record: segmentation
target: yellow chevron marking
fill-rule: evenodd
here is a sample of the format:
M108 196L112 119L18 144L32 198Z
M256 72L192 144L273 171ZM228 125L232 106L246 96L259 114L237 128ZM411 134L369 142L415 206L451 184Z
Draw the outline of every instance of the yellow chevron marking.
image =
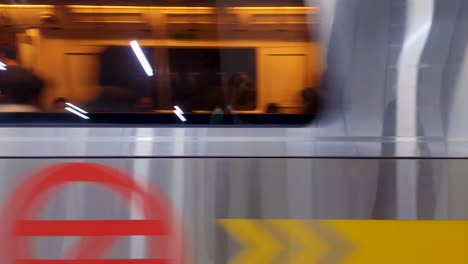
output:
M272 263L273 259L277 256L281 249L281 247L273 236L267 231L256 220L239 220L236 219L232 220L218 220L218 222L243 248L243 250L231 259L229 263L232 264L247 264L245 263L254 264L267 264Z
M233 220L218 220L229 234L243 246L241 253L234 257L230 263L235 264L253 263L264 264L277 262L280 251L290 253L287 262L296 264L307 263L311 264L320 263L357 264L368 263L391 264L437 264L444 263L457 264L468 263L468 221L411 221L387 220L254 220L231 219ZM282 238L286 237L289 243L279 243L271 233L275 233ZM333 234L322 228L325 224L328 229L333 230ZM341 244L340 240L347 242Z
M289 253L289 258L287 263L294 264L306 264L317 263L321 255L323 255L326 251L327 245L320 241L314 234L308 225L305 221L297 220L270 220L271 225L279 231L287 236L290 242L292 242L292 249ZM283 245L289 245L288 243Z
M400 264L438 264L445 263L456 264L467 263L468 259L468 221L385 221L363 220L356 221L350 220L338 220L336 221L327 221L333 229L349 239L354 246L354 251L350 252L342 263L349 264L368 263L391 264L399 263Z

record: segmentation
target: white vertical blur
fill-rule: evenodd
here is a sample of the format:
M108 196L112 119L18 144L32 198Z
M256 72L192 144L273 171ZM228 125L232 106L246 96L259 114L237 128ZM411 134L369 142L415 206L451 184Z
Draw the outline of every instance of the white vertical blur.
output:
M405 38L399 59L396 92L397 96L396 107L396 136L399 138L405 138L409 140L397 140L396 145L396 156L411 156L419 154L416 141L418 121L417 116L417 91L420 59L425 46L432 26L434 6L434 0L407 0L406 23L406 31ZM397 167L397 215L399 219L413 219L417 218L417 180L418 174L417 163L413 161L399 161Z
M135 156L149 156L152 154L153 144L152 139L153 129L149 128L137 128L136 131ZM151 172L150 169L150 159L135 159L133 162L133 173L134 179L139 186L144 187L148 186L150 181L149 177ZM130 241L130 259L144 259L146 256L146 237L142 236L132 236ZM144 218L141 203L141 197L139 197L135 194L133 194L131 199L130 216L131 220L140 220Z
M457 137L462 136L466 136L465 132L467 128L466 118L468 110L468 106L466 100L468 93L467 85L468 81L468 42L465 47L464 55L461 60L462 62L459 69L459 73L454 81L454 85L453 94L450 99L451 104L450 105L448 119L448 136L453 136ZM450 144L450 152L458 155L465 156L463 153L466 148L466 144ZM461 39L464 36L460 36ZM443 89L447 87L442 87ZM450 67L449 65L446 66Z
M86 183L74 183L67 187L65 193L65 220L77 220L86 219L86 203L93 202L86 198ZM83 144L82 139L90 137L91 132L91 128L79 128L72 131L67 131L65 137L69 143L69 147L74 150L77 156L86 156L89 148L89 144ZM78 237L73 238L63 238L60 250L59 256L66 256L78 241ZM57 137L62 137L65 135L59 132L53 135ZM85 162L85 159L73 160L76 162Z
M327 0L325 1L319 1L319 28L322 53L323 58L323 62L326 63L326 56L328 53L328 48L335 17L336 3L337 0ZM316 3L311 0L306 0L305 2L308 6L312 6ZM327 65L324 65L324 70Z
M407 0L406 28L405 41L404 41L398 64L397 89L397 100L396 104L397 110L396 136L400 137L415 137L417 134L417 93L419 66L420 59L426 43L432 25L434 4L433 0L419 1L421 0ZM401 156L416 154L416 145L405 144L397 144L397 154Z
M176 218L181 222L184 218L183 212L184 212L185 183L184 179L185 169L185 160L180 158L172 159L171 191L171 195L172 207L176 214ZM174 156L181 157L185 155L185 148L184 144L185 130L184 128L174 128L173 153ZM175 240L173 245L169 245L174 248L179 247L183 241ZM181 259L176 259L181 256L174 256L174 263L181 263ZM171 230L176 234L181 230ZM178 236L176 235L173 237L178 238Z

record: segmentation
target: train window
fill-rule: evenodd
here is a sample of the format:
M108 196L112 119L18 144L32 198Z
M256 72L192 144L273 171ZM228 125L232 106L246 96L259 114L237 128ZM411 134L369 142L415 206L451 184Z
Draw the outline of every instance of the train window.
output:
M255 49L209 48L169 48L169 65L171 73L171 89L173 93L174 104L184 106L184 109L191 111L210 111L218 106L218 104L223 103L231 105L233 110L243 110L252 111L256 108L255 63ZM227 98L223 98L224 93Z
M50 125L107 126L126 125L224 125L301 125L310 122L319 113L321 102L318 89L321 72L320 44L316 35L318 9L315 5L307 6L299 0L252 0L248 1L180 0L175 1L123 0L104 1L92 0L57 1L52 0L0 1L0 125Z

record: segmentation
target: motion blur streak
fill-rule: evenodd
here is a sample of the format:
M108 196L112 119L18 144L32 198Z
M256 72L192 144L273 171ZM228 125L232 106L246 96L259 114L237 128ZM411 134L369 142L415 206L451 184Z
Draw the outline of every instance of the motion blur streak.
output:
M137 41L136 42L135 40L130 42L132 48L140 63L148 76L153 76L153 71L150 65L141 48Z
M84 114L85 114L89 113L87 112L81 108L71 103L68 102L65 104L76 110Z
M89 119L89 117L83 114L82 114L75 110L69 107L67 107L64 109L70 112L83 118L84 119Z
M407 22L407 37L403 44L402 50L398 61L400 65L397 82L397 112L396 135L402 137L417 137L417 122L418 118L417 111L418 101L417 103L419 68L418 63L419 63L429 35L432 25L434 9L434 1L423 1L414 0L408 2L408 7L406 12ZM401 206L398 213L400 215L411 215L410 212L413 212L412 218L416 217L415 213L416 203L417 173L418 169L413 166L405 166L399 165L397 169L398 173L397 182L399 186L398 202ZM398 154L405 155L405 153L418 152L417 143L414 142L410 143L397 143L396 148Z
M184 113L178 106L174 106L174 109L176 110L173 111L179 118L180 119L184 122L186 121L186 119L183 115Z

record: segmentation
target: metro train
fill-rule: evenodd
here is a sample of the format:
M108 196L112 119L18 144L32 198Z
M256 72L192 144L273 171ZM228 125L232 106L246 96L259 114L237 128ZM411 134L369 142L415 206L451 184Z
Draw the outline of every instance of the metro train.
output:
M10 36L10 42L16 43L20 64L33 70L45 79L48 84L41 99L43 106L49 107L54 99L63 97L76 104L85 105L95 100L105 85L120 85L124 78L131 79L133 90L139 90L136 95L154 99L152 109L158 111L171 110L173 104L180 104L187 100L195 101L190 108L196 111L211 110L202 99L213 93L208 86L218 85L227 90L229 80L234 73L245 73L252 82L248 90L238 96L238 110L250 112L264 112L268 104L276 104L283 113L300 113L302 109L301 91L308 87L317 87L321 72L320 46L317 37L317 7L228 7L221 9L213 7L201 7L105 6L74 5L70 6L36 5L5 5L2 12L5 23L2 30L16 33L16 41ZM115 51L116 47L129 50L132 39L145 47L146 54L155 71L155 78L146 78L144 87L136 87L137 80L146 77L138 75L125 77L132 71L141 71L140 66L132 64L132 53L126 56L124 51Z
M468 72L466 65L467 44L468 2L463 0L354 0L310 1L290 6L275 2L227 3L175 3L152 4L141 0L141 6L124 1L105 2L74 1L72 6L57 5L57 1L37 1L40 5L13 5L8 1L0 6L0 23L11 24L16 27L0 26L2 33L24 25L17 39L19 55L22 64L43 76L49 84L42 103L46 108L56 97L64 97L84 106L95 97L100 54L108 46L128 47L131 40L138 40L146 54L153 54L152 67L162 77L155 80L158 93L172 92L170 55L172 47L187 51L203 48L256 50L255 55L255 107L244 111L262 112L270 102L276 102L292 119L300 110L300 89L319 86L326 104L321 114L309 124L298 127L277 125L273 127L251 125L247 127L179 126L152 126L72 127L59 123L46 127L39 123L19 128L13 124L0 128L0 205L8 205L31 175L54 175L65 182L80 174L72 169L96 163L125 171L136 184L146 190L155 185L167 199L185 235L187 263L287 263L294 255L288 251L302 245L313 253L301 255L307 263L463 263L467 258L457 250L463 248L468 214L466 207L468 178L466 158L468 153L465 97ZM130 196L130 206L116 197L126 192L114 192L86 183L74 182L59 189L37 217L48 220L142 220L145 216L137 198ZM149 242L140 236L128 236L110 248L91 236L85 249L73 251L76 237L48 235L31 229L23 234L43 234L23 250L2 239L8 231L0 230L0 263L13 263L24 258L34 258L49 262L66 257L129 259L149 258L152 252L145 249ZM167 112L175 101L172 94L156 94L156 111ZM106 256L88 249L92 243L107 250ZM18 221L11 212L3 211L1 220ZM107 27L119 32L109 36L102 33ZM34 246L36 255L23 253ZM219 77L219 83L226 83L226 77ZM165 259L181 259L169 254ZM51 172L63 172L62 178Z

